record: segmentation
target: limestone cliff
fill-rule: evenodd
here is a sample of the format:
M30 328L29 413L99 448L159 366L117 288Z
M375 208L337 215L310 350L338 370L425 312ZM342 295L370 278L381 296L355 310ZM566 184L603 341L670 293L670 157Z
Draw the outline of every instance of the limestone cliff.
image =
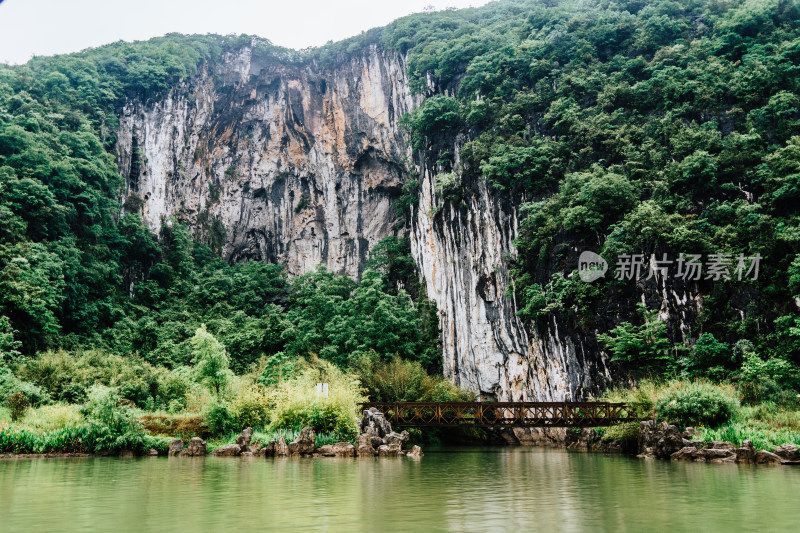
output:
M373 47L330 70L258 56L249 47L222 57L221 62L180 83L164 98L154 102L131 101L123 108L118 136L118 164L127 184L128 193L142 199L142 216L154 231L171 216L186 221L197 233L222 232L222 254L227 261L261 260L285 264L291 276L305 273L321 263L338 272L357 277L371 246L392 232L397 218L391 202L401 189L407 152L396 122L414 103L406 82L403 58Z
M301 275L321 263L337 272L358 277L371 246L400 227L392 201L400 194L412 157L397 120L420 101L408 88L404 57L373 45L329 67L280 60L245 49L225 55L221 62L176 85L166 97L153 101L129 101L122 111L118 136L118 163L127 184L128 209L138 209L154 231L171 216L186 221L199 234L216 240L226 261L261 260L285 264L290 275ZM440 309L445 375L465 388L499 400L557 400L579 398L609 375L601 357L587 349L580 335L564 333L556 322L545 331L529 333L515 314L515 302L506 296L509 279L507 265L513 254L519 219L514 204L480 183L470 184L469 206L458 208L445 203L437 191L434 176L423 166L420 171L420 199L408 226L414 256L428 292Z

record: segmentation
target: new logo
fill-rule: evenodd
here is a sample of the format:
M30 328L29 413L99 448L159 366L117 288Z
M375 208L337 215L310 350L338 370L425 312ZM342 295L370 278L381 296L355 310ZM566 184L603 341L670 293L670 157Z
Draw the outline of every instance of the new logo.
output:
M581 253L579 260L578 271L580 279L585 282L592 282L604 276L608 269L608 264L600 255L588 250Z

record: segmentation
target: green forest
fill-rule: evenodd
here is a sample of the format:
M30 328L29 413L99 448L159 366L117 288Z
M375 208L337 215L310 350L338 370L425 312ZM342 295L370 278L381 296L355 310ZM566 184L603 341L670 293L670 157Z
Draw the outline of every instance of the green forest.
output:
M800 385L800 314L795 299L800 293L800 238L797 209L800 156L800 11L796 2L774 0L700 1L506 2L479 9L407 18L381 33L385 43L409 54L409 70L417 89L432 95L404 119L415 147L425 154L439 176L456 170L462 184L483 180L518 204L524 217L517 245L521 258L512 266L521 317L538 326L556 316L580 329L601 330L600 340L620 368L639 376L679 375L748 381L767 377L778 388L796 391ZM729 254L731 279L701 280L696 284L704 302L688 344L657 319L657 309L639 306L636 284L610 278L591 285L572 275L576 265L567 263L569 247L598 251L612 267L620 254L678 258L679 254ZM733 273L738 255L762 257L758 279L739 279ZM445 197L457 206L470 192L468 186L450 186ZM461 132L467 137L458 162L453 160L452 139Z
M41 431L81 431L94 448L157 445L144 438L159 434L156 421L180 415L196 425L192 431L223 437L245 423L274 430L308 424L336 436L352 434L354 426L341 414L363 399L445 400L470 397L442 380L437 312L421 288L406 239L389 237L375 248L360 282L321 269L290 281L282 267L263 263L225 264L214 242L205 242L174 219L153 234L136 214L121 214L122 181L113 156L117 115L125 98L155 99L205 65L213 69L225 51L251 45L280 61L331 67L373 43L406 55L412 88L427 98L402 121L417 160L441 178L447 202L463 210L472 185L483 180L523 214L518 259L511 265L520 317L533 329L556 317L577 329L594 330L620 376L661 382L702 378L722 385L739 403L770 404L768 417L796 405L800 384L800 228L800 6L791 0L595 0L498 1L482 8L421 13L342 42L299 53L250 37L170 35L144 42L118 43L65 56L35 58L21 66L0 66L0 400L7 417L31 427L27 443L0 431L0 452L56 447ZM581 283L568 262L570 246L596 250L612 265L619 254L725 254L763 257L759 279L698 281L704 303L686 343L658 317L657 309L640 304L635 284L610 278L594 284ZM314 379L338 380L346 391L338 407L296 404ZM416 202L418 182L410 176L396 205L407 212ZM141 433L142 412L151 418L149 433ZM466 139L455 159L454 139Z

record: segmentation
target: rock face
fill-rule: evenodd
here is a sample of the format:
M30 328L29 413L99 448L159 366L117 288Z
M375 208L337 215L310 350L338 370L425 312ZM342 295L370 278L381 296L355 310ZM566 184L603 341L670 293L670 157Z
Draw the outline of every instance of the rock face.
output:
M390 424L381 412L374 408L364 410L359 425L361 432L358 437L355 453L358 457L373 457L377 455L383 457L394 457L405 455L404 449L409 439L409 433L405 430L400 433L393 432ZM415 453L417 457L422 455L421 450L417 445L412 450L416 449Z
M440 312L445 374L462 387L499 401L555 401L580 398L610 375L595 346L587 345L580 335L569 333L566 326L553 322L540 331L527 331L517 312L516 301L505 296L510 283L508 264L518 254L513 242L518 235L519 217L514 203L490 190L485 180L460 184L469 190L466 208L445 202L432 169L422 169L419 205L413 209L412 252L425 280L428 296L436 301Z
M399 118L422 101L409 90L405 57L372 44L326 68L316 63L295 63L246 47L226 53L221 61L180 82L160 100L128 100L119 117L117 161L126 185L124 209L139 213L154 231L171 216L187 222L197 236L216 244L227 261L262 260L285 265L290 276L302 275L322 263L335 272L359 277L370 249L384 237L398 232L394 203L414 170L419 172L419 202L412 210L408 235L427 293L438 305L446 376L465 389L495 400L546 400L579 399L609 377L609 371L592 337L554 321L539 331L527 329L516 315L516 302L505 295L510 283L508 264L517 255L513 242L519 231L519 200L490 189L484 180L462 184L462 176L455 176L466 193L463 207L447 203L436 181L435 166L422 162L417 170L410 167L413 155L398 125ZM457 159L465 139L457 138L451 150Z
M800 450L797 445L788 444L784 444L774 449L773 453L778 456L787 461L800 461Z
M403 161L409 156L396 121L414 105L406 78L404 57L373 46L330 69L284 61L248 47L226 53L216 66L206 66L196 75L178 84L164 99L153 102L129 101L121 113L117 150L118 163L129 193L143 200L141 211L145 222L155 230L172 215L185 220L202 236L216 221L227 230L222 252L225 260L262 260L286 265L290 275L300 275L323 263L333 270L356 278L363 268L370 247L392 232L396 214L391 201L400 194L404 177Z
M198 437L193 437L190 441L187 447L180 453L183 455L193 457L198 457L206 455L207 448L206 444L203 440Z
M173 457L171 456L176 456L183 450L184 444L181 439L174 439L170 444L168 450L168 456Z
M309 427L304 427L295 441L288 444L288 449L289 455L309 455L313 453L315 448L315 433L313 429Z

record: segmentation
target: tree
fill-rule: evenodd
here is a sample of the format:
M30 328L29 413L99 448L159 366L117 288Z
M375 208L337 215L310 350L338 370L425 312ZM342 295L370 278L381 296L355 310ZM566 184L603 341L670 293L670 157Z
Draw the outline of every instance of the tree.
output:
M716 380L721 380L735 368L737 362L730 345L715 338L713 334L706 332L701 335L696 342L690 355L681 359L680 362L689 376L698 377L706 376Z
M666 370L672 359L668 352L670 342L666 335L666 323L658 318L658 310L648 310L646 306L640 303L637 308L644 322L638 326L628 322L623 322L608 333L598 335L598 341L611 351L612 355L611 360L636 375L646 375L659 374Z
M194 356L193 362L195 366L195 371L199 380L204 383L218 396L221 390L229 383L232 373L229 369L229 359L224 346L210 333L206 329L204 324L197 329L194 336L191 340L192 352Z
M6 361L14 358L19 355L20 342L14 339L14 331L12 328L8 317L0 315L0 366Z

